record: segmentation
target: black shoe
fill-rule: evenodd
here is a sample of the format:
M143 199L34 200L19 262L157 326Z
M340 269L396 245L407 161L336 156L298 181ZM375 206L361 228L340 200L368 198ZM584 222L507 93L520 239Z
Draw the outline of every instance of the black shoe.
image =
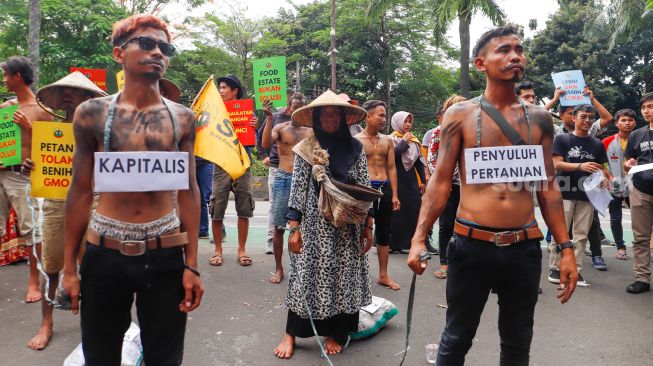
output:
M207 233L199 233L199 234L198 238L201 239L207 239L209 238L209 234Z
M635 281L635 282L628 286L626 290L628 292L633 294L637 294L651 290L650 289L650 284L640 281Z
M557 270L551 269L549 272L548 277L548 281L552 283L559 284L560 282L560 272Z

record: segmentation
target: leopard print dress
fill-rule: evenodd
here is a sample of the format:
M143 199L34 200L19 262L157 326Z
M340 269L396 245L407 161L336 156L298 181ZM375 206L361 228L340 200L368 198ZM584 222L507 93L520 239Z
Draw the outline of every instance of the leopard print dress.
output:
M323 218L318 209L318 192L311 173L312 166L298 155L294 161L291 191L288 206L302 212L302 219L300 229L303 241L302 254L290 254L291 266L285 307L305 319L309 317L301 290L302 286L313 317L318 320L327 319L339 314L357 314L362 307L371 303L371 295L368 260L359 243L364 225L347 225L337 228ZM348 180L370 186L368 167L365 152L361 149L358 159L348 170Z

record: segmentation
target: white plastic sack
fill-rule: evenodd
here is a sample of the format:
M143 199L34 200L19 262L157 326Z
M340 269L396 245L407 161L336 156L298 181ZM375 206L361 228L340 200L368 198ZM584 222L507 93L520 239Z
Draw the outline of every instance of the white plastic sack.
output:
M373 296L371 304L362 308L359 312L359 317L358 332L350 334L350 337L355 340L367 338L379 332L386 324L389 320L399 313L399 311L393 303L383 298Z
M141 341L140 336L140 328L133 321L124 336L121 360L121 366L140 366L143 358ZM85 366L85 361L82 349L82 344L80 343L64 361L63 366Z

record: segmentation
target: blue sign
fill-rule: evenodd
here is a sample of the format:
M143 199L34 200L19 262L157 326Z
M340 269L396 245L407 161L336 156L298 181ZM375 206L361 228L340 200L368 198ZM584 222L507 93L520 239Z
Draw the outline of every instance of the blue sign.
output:
M561 96L560 101L561 106L573 106L583 104L591 104L591 99L587 96L583 95L583 91L586 86L583 75L582 70L571 70L552 74L551 75L556 88L561 88L565 93Z

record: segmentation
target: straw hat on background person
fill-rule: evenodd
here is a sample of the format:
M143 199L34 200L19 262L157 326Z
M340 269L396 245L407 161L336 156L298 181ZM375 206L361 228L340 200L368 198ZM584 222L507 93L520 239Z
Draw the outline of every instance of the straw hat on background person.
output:
M294 122L306 127L312 127L313 111L316 107L322 107L327 106L338 107L344 109L346 114L346 121L348 125L354 124L360 122L366 118L367 112L362 108L351 104L346 101L340 96L329 90L328 90L308 104L294 111L291 117Z
M159 86L160 92L165 98L176 103L181 103L181 89L175 83L170 80L166 79L161 79L159 82Z
M62 105L62 88L73 88L83 90L94 98L105 96L109 95L101 89L79 71L76 71L53 83L39 89L36 94L36 98L39 103L46 110L50 109L55 110L60 110L64 109Z

